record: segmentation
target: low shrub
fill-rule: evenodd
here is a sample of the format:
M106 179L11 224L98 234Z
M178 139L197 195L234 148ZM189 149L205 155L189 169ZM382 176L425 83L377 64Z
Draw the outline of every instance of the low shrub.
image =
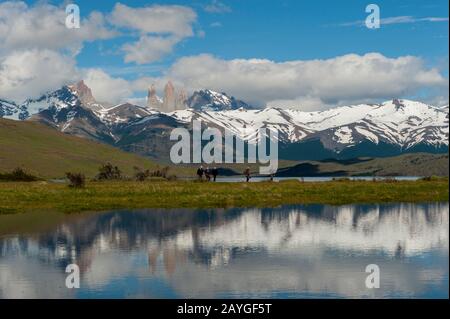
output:
M120 169L116 166L114 166L110 163L106 163L99 168L99 172L96 177L96 180L115 180L122 179L122 173Z
M0 181L18 181L29 182L41 180L39 178L27 172L21 168L17 168L12 171L13 172L7 173L0 173Z
M142 170L138 167L134 167L135 172L134 177L136 181L144 181L150 176L150 172L147 168L147 170Z
M69 187L76 188L83 188L85 185L85 177L83 174L79 173L72 173L68 172L67 174L66 172L66 176L69 181Z
M152 172L150 174L151 177L160 177L167 178L168 173L169 169L169 167L167 166L165 167L159 170L159 168Z
M165 167L161 169L157 168L157 169L153 171L148 170L143 170L138 167L134 167L135 172L134 177L134 179L138 181L153 180L170 180L172 181L177 179L176 175L170 175L168 174L169 170L169 167Z
M420 178L421 181L442 181L447 179L449 178L439 176L431 175L433 176L428 176Z

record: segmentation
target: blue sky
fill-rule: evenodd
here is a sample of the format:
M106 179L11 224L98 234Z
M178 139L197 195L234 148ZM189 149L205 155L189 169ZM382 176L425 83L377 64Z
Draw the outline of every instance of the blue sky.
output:
M363 54L369 52L379 52L390 57L409 55L421 56L432 65L448 58L448 23L442 22L431 23L427 22L407 23L384 26L376 30L355 26L340 26L341 24L366 19L365 7L371 1L302 1L296 0L286 1L266 1L256 0L234 1L221 1L232 11L223 13L207 12L204 9L211 1L121 1L131 6L137 7L155 4L178 4L191 6L199 15L197 27L205 31L205 36L188 39L176 48L175 52L157 64L167 64L181 56L209 53L225 59L242 58L264 58L277 61L304 59L323 59L351 53ZM382 18L402 16L423 17L448 17L448 1L395 1L375 1L379 5ZM98 45L94 44L80 56L80 64L84 66L116 64L121 64L120 56L100 60L96 59ZM114 7L115 1L76 1L80 6L82 15L93 10L108 12ZM104 46L119 46L120 40L115 39L110 41L105 41Z
M144 20L139 27L132 26L133 22L127 22L123 12L112 23L110 17L119 5L114 1L91 1L81 0L73 2L80 6L82 24L94 12L103 14L106 28L119 34L90 39L86 36L75 36L79 51L69 54L74 61L76 72L86 72L91 69L102 70L110 79L126 81L131 88L120 97L142 98L145 94L144 80L156 83L159 90L168 78L191 91L205 85L218 90L228 90L232 94L262 105L274 103L304 103L312 106L320 104L328 105L388 99L394 94L407 98L420 98L445 104L447 99L448 76L448 0L420 1L416 0L374 1L380 8L382 23L379 29L368 29L360 22L366 20L365 6L373 2L356 0L340 1L306 1L294 0L272 1L251 0L155 1L120 1L122 8L141 10L154 6L188 8L195 17L187 18L186 12L180 13L186 18L185 25L193 32L181 35L179 26L166 32L153 32L155 26L140 27L147 22L143 13L139 17ZM397 74L404 72L403 78L417 73L417 80L412 83L405 83L386 95L375 93L373 88L367 88L366 96L349 92L349 99L329 94L330 88L319 88L312 79L301 76L286 77L286 81L307 82L306 89L295 91L293 85L286 89L286 94L267 94L270 83L260 85L245 92L229 83L210 78L207 73L220 72L215 66L225 64L223 76L236 77L236 83L245 83L242 73L254 67L253 59L269 60L267 76L283 81L283 73L288 72L285 62L296 61L334 60L339 57L356 54L360 58L338 62L341 68L331 67L321 71L338 83L346 82L339 74L332 78L331 72L346 73L342 66L345 62L357 65L369 59L372 66L379 60L366 57L368 53L376 53L400 69ZM174 40L171 44L163 43L163 53L144 58L128 57L123 47L131 46L135 53L138 41L155 37ZM26 11L31 11L42 5L42 1L27 1ZM409 61L408 69L401 67L402 63L399 58L411 56L419 60ZM237 75L231 61L236 59L244 60ZM48 0L48 5L63 9L65 2ZM155 49L155 45L148 42L139 49L144 52ZM298 73L314 72L314 65L310 62L310 68L299 67ZM102 98L108 88L96 88ZM181 73L180 68L186 69L186 64L195 69ZM57 48L50 48L60 54L64 49L62 45ZM213 67L209 70L203 69L209 62ZM197 57L192 61L186 61L185 57ZM383 19L387 19L391 23L383 24ZM368 74L373 72L370 68L364 71ZM284 91L284 87L279 87L278 92ZM38 45L41 51L46 45ZM259 70L256 79L263 74ZM386 77L392 78L392 74L386 73ZM380 86L377 92L384 91ZM78 30L73 30L69 37ZM201 57L206 54L211 58Z

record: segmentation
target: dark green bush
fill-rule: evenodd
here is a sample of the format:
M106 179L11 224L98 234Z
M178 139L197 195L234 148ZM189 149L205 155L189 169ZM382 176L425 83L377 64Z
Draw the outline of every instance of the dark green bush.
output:
M159 170L159 168L154 171L150 173L150 177L158 177L167 178L168 174L169 168L168 166L165 167Z
M72 173L68 172L67 174L66 172L66 176L69 181L69 187L78 188L83 188L85 185L85 177L83 174L79 173Z
M115 180L122 179L122 173L118 167L114 166L110 163L106 163L99 168L99 172L96 177L97 180Z
M27 172L21 168L17 168L12 171L13 172L7 173L3 173L5 174L0 173L0 181L21 181L28 182L37 181L40 179L39 178Z

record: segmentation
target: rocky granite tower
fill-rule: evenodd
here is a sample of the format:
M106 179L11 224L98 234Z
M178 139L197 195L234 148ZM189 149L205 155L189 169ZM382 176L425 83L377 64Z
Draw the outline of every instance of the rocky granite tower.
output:
M171 81L170 82L169 80L164 89L164 99L162 108L161 112L171 112L175 110L176 108L176 98L175 89Z
M162 104L162 102L160 98L156 95L156 90L153 84L152 84L148 91L147 102L147 106L154 109L161 110Z
M101 105L97 103L92 93L91 89L87 86L83 80L80 81L75 84L67 86L73 93L77 95L82 104L89 107L90 108L95 110L99 110L102 109Z
M155 85L151 85L148 90L147 101L147 107L150 108L155 109L161 112L172 112L176 110L182 110L187 108L187 95L184 89L179 91L175 89L175 88L171 81L168 81L164 88L164 96L162 100L156 93Z
M175 105L175 109L177 110L181 110L186 109L187 101L187 95L184 89L181 89L177 95L176 98Z

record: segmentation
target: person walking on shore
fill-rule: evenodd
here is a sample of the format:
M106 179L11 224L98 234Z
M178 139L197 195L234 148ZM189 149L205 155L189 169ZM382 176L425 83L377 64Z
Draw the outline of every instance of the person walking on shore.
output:
M216 180L217 174L218 176L218 171L217 167L214 167L212 170L213 181L215 182Z
M250 167L247 167L245 171L244 170L244 175L246 178L246 182L249 182L250 178Z
M202 180L202 178L204 171L202 166L200 166L197 170L197 174L200 181Z

